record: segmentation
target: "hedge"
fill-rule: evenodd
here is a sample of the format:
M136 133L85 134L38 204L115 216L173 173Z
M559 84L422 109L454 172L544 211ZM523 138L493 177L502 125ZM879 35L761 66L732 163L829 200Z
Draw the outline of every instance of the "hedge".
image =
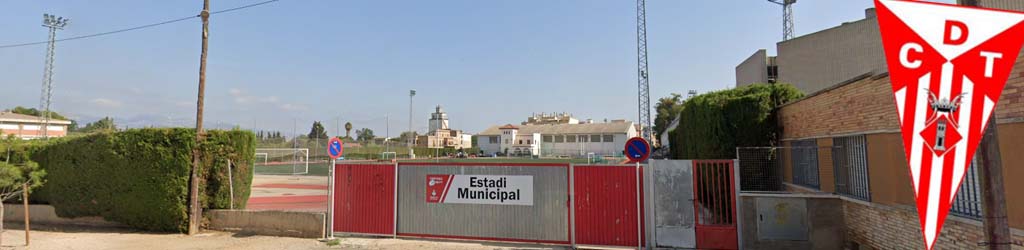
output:
M195 146L195 133L193 129L177 128L173 129L134 129L121 132L106 132L71 138L53 139L30 156L48 173L46 182L31 198L36 202L48 203L54 206L58 215L64 217L101 216L108 220L147 230L183 232L187 230L188 192L192 150ZM207 209L228 208L230 198L227 175L227 159L233 162L232 176L234 181L235 208L244 208L250 191L255 140L254 134L247 131L209 131L205 141L199 148L201 152L201 205Z
M688 99L683 105L679 125L670 134L672 157L679 159L732 159L736 157L736 147L770 146L774 145L780 132L775 111L777 106L802 97L802 93L791 85L785 84L755 84L744 87L708 93Z

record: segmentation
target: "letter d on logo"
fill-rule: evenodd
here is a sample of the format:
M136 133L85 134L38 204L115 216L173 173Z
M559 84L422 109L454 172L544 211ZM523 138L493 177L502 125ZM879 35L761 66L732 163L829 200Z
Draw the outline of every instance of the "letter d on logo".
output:
M950 20L946 20L945 25L944 40L944 44L949 45L961 45L966 41L969 34L969 30L966 24L960 21ZM953 37L953 31L955 27L957 34L956 38Z

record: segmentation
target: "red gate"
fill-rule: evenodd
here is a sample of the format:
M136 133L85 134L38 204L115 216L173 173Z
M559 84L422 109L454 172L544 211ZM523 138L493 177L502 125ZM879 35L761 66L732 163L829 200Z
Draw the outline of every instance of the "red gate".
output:
M643 235L643 209L641 205L638 218L637 197L637 170L635 166L573 166L574 190L576 243L583 245L620 246L634 247L638 246L638 237ZM640 195L640 204L644 203L642 189ZM640 232L638 233L638 222Z
M696 246L700 249L738 249L738 243L736 219L736 207L734 171L733 160L693 160L694 192L694 212L696 220L695 230L696 234Z
M394 235L394 226L395 164L336 164L335 169L334 192L336 199L334 203L333 232L340 232L361 234Z

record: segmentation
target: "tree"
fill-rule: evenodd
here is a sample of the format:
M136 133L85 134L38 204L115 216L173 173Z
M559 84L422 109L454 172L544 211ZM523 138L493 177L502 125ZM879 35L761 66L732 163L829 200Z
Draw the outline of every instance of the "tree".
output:
M654 121L653 130L655 136L659 136L668 130L668 126L678 117L682 111L684 102L681 95L673 92L670 97L664 97L659 99L655 106L655 108L657 113Z
M400 143L406 144L410 142L410 132L406 131L407 132L402 132L400 135ZM412 138L414 138L419 135L417 132L412 132Z
M351 123L350 122L346 122L345 126L346 134L345 138L351 138L350 133L353 127Z
M327 134L323 126L319 121L315 121L312 126L311 130L307 136L307 138L320 138L324 139L328 138Z
M33 189L42 185L45 172L37 163L26 159L28 157L20 157L16 159L7 156L4 161L0 161L0 204L13 198L22 196L26 189ZM10 148L22 141L12 137L5 140L0 140L0 142ZM0 221L3 221L3 206L0 206ZM0 224L0 236L3 232L3 228ZM0 238L1 243L3 238Z
M361 142L367 142L373 140L375 137L373 131L368 128L363 128L361 129L356 131L357 136L357 140Z
M28 108L20 106L16 106L15 108L10 110L11 113L29 115L33 116L44 117L42 115L47 112L42 112L34 108ZM77 130L78 123L74 120L72 120L53 111L49 112L51 119L62 120L66 120L72 122L68 127L69 132Z
M87 133L93 132L108 131L112 131L116 130L116 125L113 119L109 117L105 117L93 123L87 123L86 126L77 131Z

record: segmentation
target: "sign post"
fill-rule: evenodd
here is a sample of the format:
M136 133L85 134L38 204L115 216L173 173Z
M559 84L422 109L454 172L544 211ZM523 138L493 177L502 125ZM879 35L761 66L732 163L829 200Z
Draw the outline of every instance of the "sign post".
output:
M1024 13L913 1L875 0L883 46L885 52L907 160L926 249L931 249L938 237L958 189L972 160L979 149L979 145L986 133L986 127L994 127L993 113L1024 41ZM1005 201L989 201L986 191L986 205L1005 206ZM1010 244L1004 240L997 242L985 242L991 246ZM985 176L985 178L1004 178L1001 176ZM994 215L985 210L986 217ZM988 170L987 165L981 172Z
M637 249L641 249L643 244L642 237L641 223L644 219L641 215L641 176L641 163L647 160L651 152L651 148L649 143L641 137L634 137L626 141L624 151L628 159L629 159L635 163L636 189L636 201L637 223Z
M327 239L334 239L334 217L335 215L334 210L335 204L334 200L335 194L335 176L336 160L343 156L343 143L338 137L333 137L328 142L328 156L330 157L329 176L328 223L329 227L327 231Z

